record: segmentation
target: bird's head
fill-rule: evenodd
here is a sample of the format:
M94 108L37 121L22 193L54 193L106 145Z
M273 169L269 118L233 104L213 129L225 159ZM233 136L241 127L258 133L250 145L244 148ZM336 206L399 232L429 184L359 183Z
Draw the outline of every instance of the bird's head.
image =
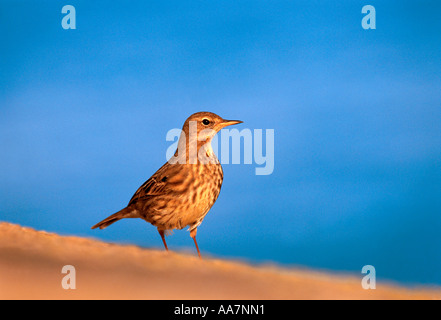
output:
M226 120L215 114L210 112L199 112L191 115L184 123L183 130L188 140L193 140L192 134L193 135L197 134L197 141L205 141L205 143L209 142L220 130L228 126L237 124L242 123L242 121L236 120Z
M168 161L171 163L188 163L192 164L199 163L216 163L217 159L212 150L211 142L213 138L221 129L231 125L242 123L242 121L234 120L226 120L215 114L210 112L199 112L190 116L185 122L183 126L177 149L174 156Z

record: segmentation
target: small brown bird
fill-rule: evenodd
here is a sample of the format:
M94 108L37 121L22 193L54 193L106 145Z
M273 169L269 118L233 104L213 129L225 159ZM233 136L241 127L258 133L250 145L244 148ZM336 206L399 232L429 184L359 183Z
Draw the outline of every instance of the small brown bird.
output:
M199 257L201 256L196 239L197 229L217 199L223 182L223 174L222 167L212 149L211 142L216 133L226 126L242 123L242 121L234 120L226 120L213 113L207 112L199 112L190 116L185 122L178 143L178 147L173 157L167 162L149 179L139 188L131 199L127 207L105 219L92 227L92 229L98 228L102 229L123 218L140 218L156 226L164 244L166 250L168 250L164 235L168 231L179 229L189 226L190 235L194 241Z

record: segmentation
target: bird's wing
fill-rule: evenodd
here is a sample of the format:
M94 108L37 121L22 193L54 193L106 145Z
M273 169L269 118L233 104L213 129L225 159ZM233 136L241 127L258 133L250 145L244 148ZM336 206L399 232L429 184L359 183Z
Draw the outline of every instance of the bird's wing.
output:
M171 165L167 162L140 187L133 196L130 201L128 205L129 206L134 204L141 200L147 200L153 197L161 195L168 193L169 186L167 182L171 176L175 174L177 170L171 170L174 165Z

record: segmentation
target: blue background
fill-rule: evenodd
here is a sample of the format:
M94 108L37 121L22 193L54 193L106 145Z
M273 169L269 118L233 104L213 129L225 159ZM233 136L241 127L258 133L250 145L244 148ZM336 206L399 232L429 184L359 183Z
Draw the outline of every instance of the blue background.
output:
M184 120L195 111L212 111L226 118L244 120L243 129L275 129L275 170L271 176L255 176L255 165L224 165L224 185L219 199L199 229L198 240L203 254L248 260L360 273L363 265L376 266L378 278L409 284L441 284L441 25L439 1L132 1L2 1L0 5L0 219L40 229L162 249L162 242L154 227L138 219L123 220L102 231L89 229L94 223L125 206L136 189L165 162L165 153L171 143L164 140L168 130L181 127ZM171 249L195 251L187 232L176 231L167 241ZM377 30L363 30L361 8L367 4L375 5L377 13ZM77 30L63 30L61 8L66 4L75 5Z

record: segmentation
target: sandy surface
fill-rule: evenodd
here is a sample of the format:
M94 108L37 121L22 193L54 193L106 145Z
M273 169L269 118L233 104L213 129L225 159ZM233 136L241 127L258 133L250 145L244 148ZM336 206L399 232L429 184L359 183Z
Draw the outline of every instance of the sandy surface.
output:
M286 269L273 266L254 266L239 262L208 258L201 261L195 256L185 254L146 249L134 246L111 244L86 238L61 236L7 223L0 223L0 299L441 299L441 290L432 288L406 288L379 283L376 290L363 290L361 286L361 272L359 277L330 274L306 270ZM61 272L64 265L71 265L75 267L76 277L76 290L66 290L62 288L62 280L66 275Z

